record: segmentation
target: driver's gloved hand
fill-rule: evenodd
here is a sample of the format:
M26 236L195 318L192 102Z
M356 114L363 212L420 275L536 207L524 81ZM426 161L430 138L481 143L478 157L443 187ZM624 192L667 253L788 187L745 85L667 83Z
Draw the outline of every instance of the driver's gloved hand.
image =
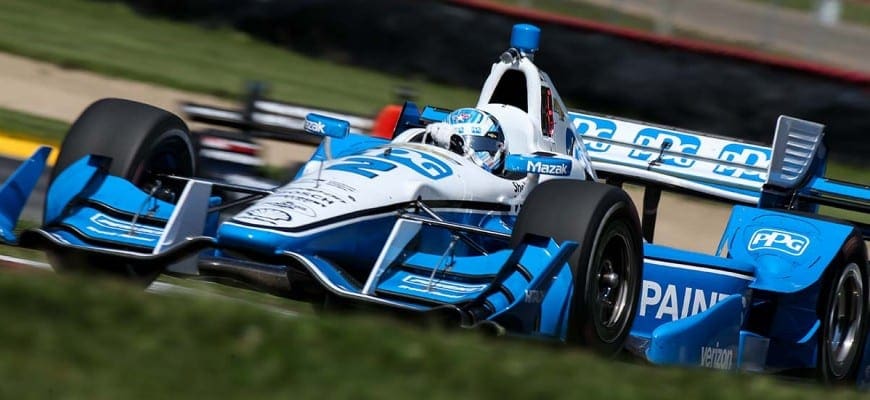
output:
M465 155L464 145L464 141L462 137L456 134L453 126L449 124L441 122L435 122L430 124L425 127L426 135L438 146L452 151L461 155Z
M442 122L434 122L426 125L425 130L426 134L430 137L435 144L441 147L449 149L450 148L451 138L455 133L453 127L449 124Z

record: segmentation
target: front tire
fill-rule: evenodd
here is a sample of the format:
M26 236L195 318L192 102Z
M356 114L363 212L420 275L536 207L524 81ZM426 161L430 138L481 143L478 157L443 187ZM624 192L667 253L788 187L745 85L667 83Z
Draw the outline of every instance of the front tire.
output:
M112 158L109 173L126 179L148 193L158 186L160 190L152 191L161 199L169 201L179 196L184 186L183 182L160 182L160 174L193 177L196 167L194 152L187 126L179 117L167 111L145 104L123 99L103 99L89 105L71 126L64 140L51 177L52 182L69 165L90 154ZM147 285L159 275L161 269L139 265L129 265L116 258L92 255L72 254L61 250L47 255L52 267L59 272L72 271L102 271Z
M615 356L624 348L636 311L636 303L641 287L643 258L642 235L636 209L630 197L620 188L589 181L552 180L541 184L529 195L518 217L511 242L514 247L529 233L553 238L558 242L569 240L578 242L579 246L569 260L574 277L574 284L567 338L570 342L577 343L605 356Z
M108 173L127 179L143 190L153 184L157 174L170 174L186 177L194 176L196 166L195 155L187 126L179 117L165 110L142 103L128 100L111 98L99 100L87 107L71 126L61 146L61 150L51 176L52 183L61 171L84 156L91 154L113 158Z

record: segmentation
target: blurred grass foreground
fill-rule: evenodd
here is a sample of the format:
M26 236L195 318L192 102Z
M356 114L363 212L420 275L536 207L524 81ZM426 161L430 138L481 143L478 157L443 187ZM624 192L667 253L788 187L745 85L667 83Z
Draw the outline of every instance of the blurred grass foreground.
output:
M722 373L714 371L653 367L601 360L568 346L547 347L530 343L487 339L468 332L453 332L411 326L387 319L331 316L290 318L238 303L221 302L209 298L156 296L116 282L9 271L0 273L0 317L6 324L0 331L0 398L129 399L197 398L292 399L449 399L458 398L503 399L526 398L549 399L790 399L859 399L858 393L777 381L769 377Z

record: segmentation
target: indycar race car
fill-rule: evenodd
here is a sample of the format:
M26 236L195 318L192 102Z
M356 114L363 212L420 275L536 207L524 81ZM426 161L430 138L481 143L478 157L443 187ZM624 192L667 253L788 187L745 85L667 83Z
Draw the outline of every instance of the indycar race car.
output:
M540 31L532 25L515 25L509 49L494 63L475 107L449 110L405 104L391 140L350 133L348 122L314 114L306 117L305 130L325 139L290 183L268 190L194 179L195 159L185 125L177 116L147 105L119 99L100 100L84 111L65 137L46 198L43 225L14 236L12 229L50 150L42 148L0 187L0 235L5 243L44 250L55 270L103 271L147 285L162 273L226 282L326 306L370 306L426 317L497 333L576 343L608 356L627 349L653 363L772 372L815 370L823 381L865 384L870 380L870 348L867 344L868 294L867 225L821 217L817 212L819 204L870 213L870 187L824 179L823 125L781 116L771 146L755 145L714 136L566 109L551 79L533 63ZM687 251L652 243L660 190L671 189L736 203L715 256ZM642 220L621 185L624 181L645 185Z

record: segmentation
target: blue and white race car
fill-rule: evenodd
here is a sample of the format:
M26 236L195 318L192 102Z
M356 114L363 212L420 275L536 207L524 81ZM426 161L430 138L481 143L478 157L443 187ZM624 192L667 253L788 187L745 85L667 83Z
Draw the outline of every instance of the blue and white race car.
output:
M347 122L313 114L306 119L306 130L325 139L292 181L271 191L194 179L195 161L186 126L177 116L151 106L112 98L93 103L74 123L64 141L46 197L43 226L15 235L11 232L49 150L41 149L0 187L0 235L5 243L44 250L56 270L103 271L147 284L163 273L220 281L327 306L374 306L499 333L578 343L608 356L627 349L654 363L775 372L815 368L822 380L865 383L870 376L870 348L867 344L868 299L867 226L824 218L816 213L819 204L870 212L870 188L824 179L823 125L781 116L772 148L696 133L566 109L550 78L533 63L540 31L532 25L516 25L509 48L493 66L474 108L445 110L406 103L391 141L350 133ZM673 189L737 203L715 256L653 244L655 213L661 189ZM625 181L645 184L642 221L629 197L619 186Z

